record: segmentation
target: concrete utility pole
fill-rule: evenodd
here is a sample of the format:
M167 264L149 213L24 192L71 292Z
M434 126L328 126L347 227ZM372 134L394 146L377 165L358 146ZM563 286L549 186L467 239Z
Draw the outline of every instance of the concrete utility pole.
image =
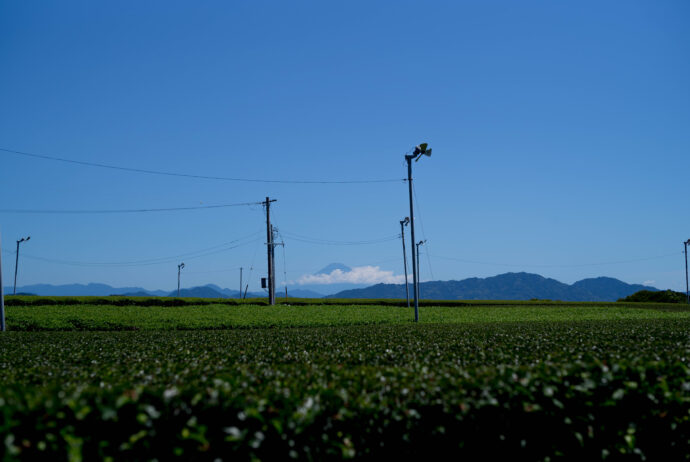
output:
M426 240L420 241L416 244L416 248L417 266L417 280L416 297L419 298L420 296L420 292L419 285L420 277L419 270L420 272L419 255L419 247L424 244L427 241Z
M274 228L271 223L271 244L270 248L271 260L271 273L270 277L272 282L272 293L273 305L275 302L276 283L275 272L275 237Z
M414 247L415 243L414 224L413 195L412 170L411 162L413 159L417 162L422 155L431 156L431 148L427 149L428 143L422 143L414 148L413 154L404 156L407 162L408 170L409 204L410 202L410 222L412 250L412 268L413 274L414 296L415 322L419 321L418 287L417 268L418 263L415 256Z
M271 202L276 202L276 199L272 200L267 196L264 204L266 211L267 239L267 254L268 266L267 270L268 280L268 299L269 305L275 305L275 294L274 267L273 237L272 226L270 222L270 206Z
M5 321L4 298L4 290L2 274L2 253L1 234L0 236L0 331L5 331L6 329Z
M690 304L690 292L688 282L688 246L690 243L690 239L688 239L688 240L684 242L685 250L685 259L686 281L686 303Z
M405 284L407 304L407 307L410 308L409 286L408 283L407 263L406 254L405 242L404 231L404 226L408 224L410 220L408 216L405 219L400 221L401 229L401 236L403 251L404 264Z
M181 268L182 270L185 266L186 265L182 262L183 263L178 264L178 272L177 296L179 299L180 295L180 282Z
M280 246L285 246L284 242L275 242L275 235L277 231L277 228L275 228L271 224L271 268L272 272L271 275L271 279L273 282L273 299L275 303L276 280L275 273L276 264L275 263L275 247ZM287 298L287 285L286 287L286 300Z
M14 278L14 286L13 295L16 295L17 279L18 265L19 257L19 253L20 243L26 241L30 240L30 236L26 236L28 237L15 241L17 242L16 253L15 271Z

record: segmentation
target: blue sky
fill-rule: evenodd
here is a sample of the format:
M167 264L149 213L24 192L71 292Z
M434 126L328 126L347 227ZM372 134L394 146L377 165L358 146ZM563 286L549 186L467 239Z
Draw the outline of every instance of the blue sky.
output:
M685 288L682 242L690 237L688 202L690 163L690 4L684 1L568 2L534 1L410 2L54 2L0 2L0 148L112 165L201 175L284 180L404 179L404 153L421 141L429 142L435 155L414 165L419 206L417 234L429 240L421 267L422 279L458 279L517 271L534 272L566 282L602 275L679 290ZM183 286L209 283L237 287L240 267L253 267L250 291L265 272L265 225L261 206L163 213L94 215L0 214L6 286L13 273L15 240L30 233L32 240L22 246L19 284L91 282L170 289L176 284L177 260L186 261ZM408 211L406 183L336 184L245 183L147 175L42 160L0 152L0 195L3 209L124 209L182 207L279 199L272 210L275 225L284 232L321 240L362 241L395 236ZM365 245L318 245L286 237L285 258L278 248L278 280L296 281L334 261L353 267L372 265L396 275L403 273L399 239ZM176 257L246 237L239 247L196 258ZM169 257L161 264L109 265Z

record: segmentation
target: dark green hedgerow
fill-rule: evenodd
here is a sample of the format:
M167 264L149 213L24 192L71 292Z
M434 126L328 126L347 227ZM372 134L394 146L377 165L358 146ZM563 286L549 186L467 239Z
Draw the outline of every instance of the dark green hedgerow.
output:
M323 459L438 456L482 458L509 457L524 460L585 460L618 459L622 454L633 460L686 460L689 432L687 366L677 363L641 363L610 367L601 364L579 362L568 366L540 365L529 367L511 366L453 371L418 370L415 374L397 368L341 370L334 366L285 368L240 368L231 378L217 379L204 388L167 389L143 388L100 390L91 388L66 392L50 388L38 391L15 387L3 390L1 401L6 459L34 460L40 458L98 460L110 457L122 460L164 460L174 457L198 460L260 459L269 460L292 458L319 460Z
M5 460L68 459L165 460L177 457L189 460L305 459L459 457L487 460L499 457L523 460L687 460L690 437L690 320L547 323L496 323L477 325L363 326L232 331L144 332L9 332L0 338L0 442Z

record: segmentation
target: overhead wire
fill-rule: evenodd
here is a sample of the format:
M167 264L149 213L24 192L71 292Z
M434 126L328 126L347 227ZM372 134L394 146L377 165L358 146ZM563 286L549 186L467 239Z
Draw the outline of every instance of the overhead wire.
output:
M244 206L251 206L261 204L261 202L244 202L242 203L223 204L213 205L207 205L184 207L162 208L134 209L114 209L70 210L62 209L64 210L34 209L0 209L0 213L44 214L106 214L129 213L164 212L214 209Z
M249 275L248 279L250 282L253 274L254 266L256 259L257 254L260 247L260 243L263 239L258 239L256 242L257 245L255 246L254 253L251 264L249 270ZM243 292L242 297L243 299L243 296L244 292ZM248 284L245 285L248 286Z
M183 258L187 260L195 259L224 252L250 244L261 239L256 239L245 242L241 242L250 237L255 236L260 233L253 233L225 243L191 252L165 257L132 261L118 262L90 262L55 259L38 256L22 252L21 257L29 259L70 266L93 267L126 267L147 266L170 263ZM3 251L7 253L16 254L16 251ZM237 243L236 245L230 245Z
M446 256L434 255L435 258L457 261L465 263L476 264L491 266L516 267L528 267L551 268L571 268L595 266L600 266L632 263L667 258L685 253L681 251L662 255L625 260L577 264L552 264L548 265L534 264L513 264L489 262L470 260Z
M294 233L283 231L284 237L301 242L322 245L363 245L376 244L396 240L400 238L400 234L392 235L375 239L356 241L343 241L329 240L305 236Z
M432 281L434 278L433 271L430 258L430 252L428 248L428 242L427 238L425 234L424 225L421 213L421 208L418 201L417 196L416 188L413 181L413 195L416 207L418 212L417 213L419 217L419 221L421 226L422 236L426 244L424 244L427 248L424 252L427 258L427 261ZM417 262L418 266L421 263ZM412 250L415 251L414 247Z
M404 179L374 179L352 180L296 180L274 179L245 178L202 175L190 174L120 166L95 162L82 161L60 157L32 153L4 148L0 147L0 151L8 153L36 159L48 160L84 166L138 173L165 176L209 180L240 182L259 183L300 184L352 184L383 183L404 182Z

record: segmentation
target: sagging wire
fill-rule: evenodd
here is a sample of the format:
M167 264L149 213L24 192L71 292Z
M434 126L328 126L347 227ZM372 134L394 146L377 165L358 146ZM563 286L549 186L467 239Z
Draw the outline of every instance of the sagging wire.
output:
M416 189L413 182L413 193L416 209L417 207L417 215L419 216L419 220L421 227L422 234L425 244L424 244L427 248L424 252L427 258L428 265L431 277L431 280L434 280L434 277L430 257L430 252L428 248L428 241L425 233L421 211L417 197ZM416 263L419 264L419 262Z

